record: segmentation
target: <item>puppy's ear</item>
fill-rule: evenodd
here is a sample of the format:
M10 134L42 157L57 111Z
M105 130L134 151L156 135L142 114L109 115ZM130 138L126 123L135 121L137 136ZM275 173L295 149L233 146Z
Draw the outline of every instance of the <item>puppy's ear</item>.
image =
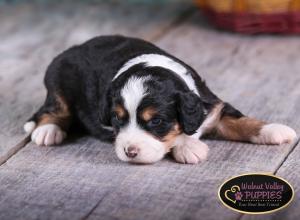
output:
M185 134L191 135L195 133L202 123L204 119L204 115L203 106L201 99L194 93L191 90L190 92L182 93L178 93L177 96L177 102L178 116L179 122L182 127L183 130Z

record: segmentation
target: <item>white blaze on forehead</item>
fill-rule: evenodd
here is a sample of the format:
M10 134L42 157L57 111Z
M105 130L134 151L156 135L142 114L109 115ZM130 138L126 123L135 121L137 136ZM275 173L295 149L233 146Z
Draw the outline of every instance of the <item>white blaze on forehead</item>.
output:
M128 125L125 127L120 129L115 142L117 156L124 161L132 161L142 163L152 163L162 159L162 158L166 152L163 143L162 143L154 138L141 128L138 125L136 120L137 114L137 109L143 98L147 93L147 89L144 83L151 78L149 77L151 76L141 77L132 76L127 82L124 87L121 91L121 95L124 101L124 106L127 110L129 114L130 119ZM138 146L139 152L137 156L133 158L127 157L125 152L131 145Z
M144 62L146 67L160 67L171 70L172 71L182 79L186 84L190 90L191 90L198 95L199 95L198 91L195 84L194 80L191 75L185 67L181 64L166 56L158 54L143 54L132 59L125 63L115 76L113 79L114 80L118 77L123 73L133 66Z
M130 78L129 79L122 90L121 91L121 95L124 101L124 105L128 112L130 117L130 121L135 120L136 116L136 111L140 103L143 98L147 93L147 90L145 86L144 87L144 82L150 79L149 77L136 77L134 76Z

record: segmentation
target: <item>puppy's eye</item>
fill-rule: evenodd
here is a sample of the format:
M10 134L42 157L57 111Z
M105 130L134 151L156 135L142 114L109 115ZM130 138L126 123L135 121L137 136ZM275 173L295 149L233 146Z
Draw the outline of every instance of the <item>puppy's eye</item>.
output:
M114 118L117 122L121 122L122 120L122 118L121 118L117 115L116 114Z
M161 124L162 123L162 119L158 118L154 118L152 119L148 122L149 127L150 126L157 126Z
M113 126L114 125L119 126L123 124L124 120L117 115L114 115L112 119Z

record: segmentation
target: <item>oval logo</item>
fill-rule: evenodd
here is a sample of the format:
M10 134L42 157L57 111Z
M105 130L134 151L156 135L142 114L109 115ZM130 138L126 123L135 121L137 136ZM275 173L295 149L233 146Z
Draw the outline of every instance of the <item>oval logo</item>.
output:
M281 178L268 174L254 173L252 174L246 174L234 177L230 179L223 183L219 189L218 195L222 203L227 207L233 210L241 213L254 214L260 214L274 212L281 209L285 207L293 200L294 194L294 190L292 186L285 180Z

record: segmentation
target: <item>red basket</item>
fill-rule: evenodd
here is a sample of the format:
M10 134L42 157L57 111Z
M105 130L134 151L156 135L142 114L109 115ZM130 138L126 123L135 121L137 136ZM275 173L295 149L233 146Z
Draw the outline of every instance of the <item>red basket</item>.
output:
M264 12L257 12L247 6L247 0L218 0L221 1L231 1L231 5L227 3L227 8L214 7L210 4L206 4L210 1L198 0L197 2L201 7L210 20L218 27L224 29L242 33L247 33L251 34L256 33L300 33L300 0L291 0L288 7L286 7L285 11L276 10L272 11L271 5L267 12L266 13L264 9L259 10ZM263 0L266 1L273 1L271 0ZM260 8L257 6L256 10Z

